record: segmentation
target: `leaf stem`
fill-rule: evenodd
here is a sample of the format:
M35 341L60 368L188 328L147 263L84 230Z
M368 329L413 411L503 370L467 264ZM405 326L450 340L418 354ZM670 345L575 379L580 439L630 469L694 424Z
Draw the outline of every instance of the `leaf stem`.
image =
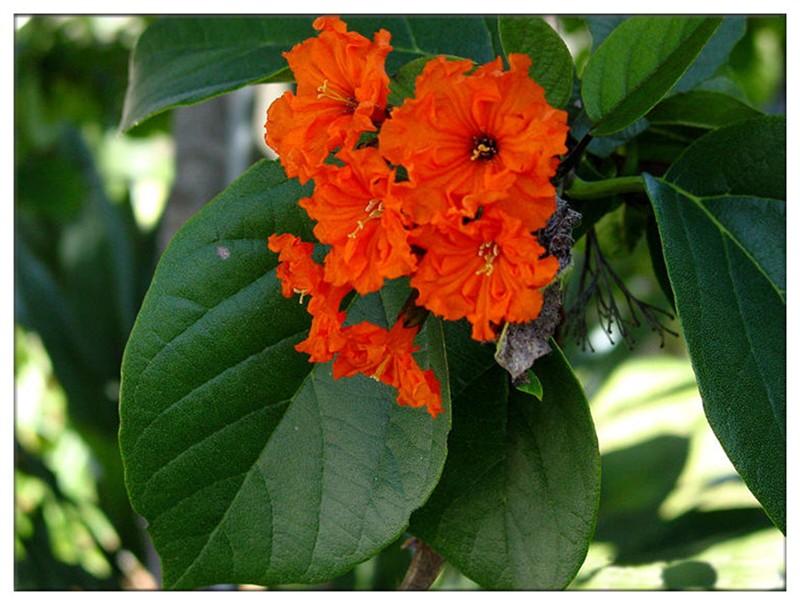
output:
M434 551L426 544L417 538L412 538L407 543L414 551L411 562L404 578L399 587L400 590L428 590L440 573L444 560L439 554Z
M596 181L587 181L577 178L572 182L569 189L564 192L565 196L575 200L588 200L602 198L617 194L628 193L644 193L644 183L641 176L626 176Z

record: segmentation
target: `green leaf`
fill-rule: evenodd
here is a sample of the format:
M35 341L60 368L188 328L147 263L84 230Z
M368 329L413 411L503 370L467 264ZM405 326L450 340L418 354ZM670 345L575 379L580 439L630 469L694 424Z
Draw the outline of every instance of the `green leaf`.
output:
M402 65L420 56L449 55L468 58L478 63L491 61L495 56L491 35L486 21L480 16L463 16L459 17L447 16L417 16L413 17L380 17L376 18L356 17L343 17L354 29L365 35L371 35L379 26L391 32L393 50L387 58L386 68L389 74L393 73Z
M484 21L489 32L492 44L492 52L493 56L501 56L507 65L507 57L500 40L499 27L499 16L484 16Z
M669 181L697 196L706 197L724 195L754 196L786 200L786 151L785 146L786 118L781 116L769 116L741 122L708 134L688 148L672 165L667 175Z
M401 67L392 79L390 83L390 90L388 99L389 103L395 106L401 105L406 98L413 97L415 93L415 86L416 78L420 75L430 58L426 57L422 57L412 61Z
M647 113L675 84L695 59L721 22L720 18L672 17L632 17L616 27L591 57L584 71L581 93L587 114L594 123L593 134L600 136L612 134L624 128Z
M690 90L711 77L726 63L733 48L745 34L747 27L746 18L741 16L724 17L720 26L705 46L695 61L674 87L673 92L682 92Z
M651 560L600 566L582 572L574 587L580 590L607 590L610 585L616 590L761 590L785 590L785 575L782 561L785 539L776 529L763 527L767 522L761 510L754 508L692 511L671 522L668 531L657 537ZM636 530L629 525L627 529L629 533ZM607 560L607 556L599 555L598 559ZM679 547L670 547L670 541Z
M785 417L786 395L785 202L776 196L785 190L785 120L771 117L743 122L708 134L689 147L661 180L645 174L646 187L656 215L670 281L708 421L733 464L777 527L785 532ZM734 145L748 140L747 148L737 149Z
M401 104L405 98L413 97L415 93L415 84L416 78L420 75L430 58L426 57L420 57L408 63L399 69L390 83L389 103L396 106Z
M654 214L648 215L646 230L646 241L653 271L657 281L663 293L673 310L675 309L674 293L670 284L663 253L663 248Z
M719 128L742 120L760 117L760 112L728 95L712 91L697 90L668 97L660 103L648 113L647 118L652 125L676 125L712 129Z
M126 223L125 210L133 218L130 206L125 204L112 204L107 196L91 152L82 136L75 131L69 130L65 136L67 142L91 186L91 191L85 206L83 216L78 225L73 225L79 233L69 242L70 230L66 229L63 259L67 275L65 280L72 296L86 326L97 323L98 309L91 304L104 294L111 299L116 331L113 335L118 339L114 347L116 355L121 354L121 348L133 325L139 299L136 292L136 262L134 249L140 234L136 230L133 234ZM91 347L97 349L97 338L93 333ZM117 364L115 360L110 371L116 375ZM89 250L73 250L88 245Z
M646 226L649 209L646 204L641 205L632 203L628 203L623 207L621 224L622 236L622 242L627 253L632 255L641 238L645 233Z
M290 81L292 77L282 53L303 39L312 36L311 19L294 17L253 18L249 17L216 17L169 17L158 20L145 30L138 40L131 56L128 88L126 93L120 129L127 130L145 119L172 107L199 102L253 83L271 81Z
M688 437L666 433L662 433L630 445L604 453L602 457L602 477L601 500L595 542L613 543L617 560L642 551L642 545L663 531L664 522L658 512L674 489L686 465L690 444ZM637 401L640 409L651 402ZM638 531L631 531L632 525Z
M540 401L543 399L543 387L537 375L532 370L528 370L528 382L524 384L517 386L517 389L522 392L532 395Z
M141 35L131 55L129 80L120 128L127 130L149 117L176 106L193 104L250 84L293 81L293 77L281 53L290 50L292 46L315 35L310 17L209 17L171 17L158 20ZM392 32L393 51L387 59L387 70L391 74L401 65L420 56L442 54L465 56L482 63L493 57L491 38L485 22L479 17L442 18L430 17L344 17L352 29L368 36L382 27Z
M618 15L595 15L586 17L587 22L592 38L592 49L593 53L597 49L613 30L629 17Z
M275 272L276 256L267 250L265 240L272 233L291 232L310 240L310 222L295 202L310 190L286 179L277 163L260 161L188 222L174 238L160 262L126 349L122 367L120 444L126 468L126 482L135 508L149 522L149 531L162 561L165 587L186 588L221 583L312 583L334 578L388 546L406 528L411 512L426 500L440 476L446 451L449 411L434 420L423 410L397 406L393 389L364 377L333 381L330 364L311 364L293 346L304 338L310 319L298 301L283 299ZM431 365L442 382L445 409L450 410L441 323L429 320L419 338L422 365ZM377 294L355 300L348 318L393 319Z
M499 34L505 53L524 53L531 57L532 65L529 71L531 77L544 88L548 102L555 107L564 107L569 100L572 92L574 73L574 64L569 50L559 34L555 31L540 17L499 17Z
M464 325L448 324L445 329L454 409L453 428L448 443L449 453L442 479L427 504L412 516L410 531L424 540L468 577L490 589L555 589L565 587L577 572L584 559L594 528L600 492L599 454L593 425L584 393L564 357L554 344L554 352L536 361L535 370L543 385L543 401L509 387L508 373L494 363L490 349L470 341Z

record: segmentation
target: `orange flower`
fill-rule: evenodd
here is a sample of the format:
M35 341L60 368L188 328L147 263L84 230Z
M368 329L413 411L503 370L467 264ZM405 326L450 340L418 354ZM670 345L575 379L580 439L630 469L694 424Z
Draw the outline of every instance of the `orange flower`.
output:
M427 250L410 284L419 290L418 303L449 320L465 317L472 323L472 338L481 341L491 340L496 336L492 324L524 322L538 317L542 302L541 289L554 278L559 266L556 257L541 258L546 252L520 220L494 207L490 207L481 218L463 224L461 217L456 216L417 229L411 241Z
M325 260L325 279L336 285L351 284L361 294L376 291L383 285L384 278L391 279L411 273L416 267L416 261L408 243L408 232L405 228L398 201L389 195L389 184L394 174L375 148L366 148L361 150L339 154L348 164L343 167L326 166L315 176L315 189L312 197L301 200L300 204L317 223L313 232L320 242L333 245Z
M442 410L439 382L431 370L421 370L412 353L418 350L414 345L417 328L405 328L401 317L389 331L366 321L344 329L346 343L339 352L333 364L333 378L350 377L360 373L398 389L398 404L414 407L426 407L433 418Z
M566 151L567 112L553 109L545 100L543 89L527 76L531 61L526 55L513 54L509 57L510 71L503 73L500 59L480 67L471 76L465 73L473 67L472 61L448 61L443 56L430 61L416 81L416 96L397 108L383 125L379 138L381 152L394 164L403 165L408 171L410 184L403 188L405 195L404 207L418 223L427 223L453 211L473 218L479 206L508 198L502 209L522 220L530 231L542 227L555 207L555 188L549 183L558 162L553 158Z
M346 24L337 17L320 17L314 21L314 28L321 32L318 36L300 43L284 54L297 81L297 93L287 92L270 106L267 115L265 140L278 154L289 178L296 177L303 183L312 178L332 150L342 146L351 147L363 131L376 131L376 124L384 120L389 81L384 68L385 58L391 49L389 32L382 29L376 33L372 42L356 32L348 32Z
M297 351L308 353L311 362L321 362L330 361L335 353L344 345L345 340L342 334L342 325L345 319L345 313L339 311L342 299L352 288L335 286L323 280L323 267L312 259L314 244L303 242L292 234L271 235L268 241L269 250L279 253L279 263L276 273L281 282L282 294L289 299L295 294L300 294L300 303L306 295L311 298L307 308L312 317L308 338L294 346Z
M401 405L406 405L412 407L426 407L430 415L434 418L443 410L441 402L440 385L432 370L422 370L411 355L399 356L394 364L400 381L395 385L398 389L397 401Z
M380 29L372 41L352 31L338 17L323 17L313 22L320 35L296 45L285 56L297 82L296 92L287 92L268 109L265 140L278 154L288 176L316 182L313 195L298 202L315 222L315 238L330 248L322 265L313 260L314 245L289 234L270 236L268 246L280 255L276 273L284 296L309 297L307 309L313 318L307 338L295 346L313 362L333 361L334 379L363 374L397 389L398 404L426 408L433 418L442 411L440 384L432 370L423 370L414 357L418 325L406 327L405 322L420 324L429 310L449 320L466 318L472 323L472 338L481 341L493 340L501 323L523 323L539 316L543 300L542 289L554 279L560 263L548 254L532 232L543 228L556 208L556 191L550 181L566 148L567 114L548 105L541 87L529 77L530 59L517 53L509 56L510 69L504 72L501 58L475 69L472 61L434 58L416 80L416 95L387 116L388 80L384 67L391 35ZM404 310L390 330L367 322L346 327L342 301L354 289L361 295L379 290L386 280L409 274L417 294L414 320ZM378 147L355 148L362 133L378 131ZM409 178L397 183L397 166L404 166ZM340 162L331 165L332 152Z
M275 274L281 282L282 293L284 297L289 298L296 294L300 294L301 300L306 296L314 293L318 288L323 276L323 268L312 259L314 244L303 242L297 237L291 234L274 234L268 238L268 249L279 254L279 263Z
M345 319L345 312L332 311L329 307L325 307L313 316L308 336L294 347L296 351L309 354L309 361L315 363L322 363L332 360L334 355L344 347L347 341L342 333L342 325Z
M312 292L312 296L307 308L308 312L313 316L308 337L294 347L297 351L307 353L311 362L326 362L331 360L334 354L342 348L346 341L343 334L343 325L346 315L340 309L343 298L353 289L349 286L335 286L321 279L316 290Z
M346 342L333 364L333 375L335 379L363 374L377 380L387 381L387 369L392 372L390 351L388 349L389 332L380 326L367 322L361 322L353 326L345 328ZM412 333L406 352L410 352L413 337ZM403 351L397 350L398 355Z

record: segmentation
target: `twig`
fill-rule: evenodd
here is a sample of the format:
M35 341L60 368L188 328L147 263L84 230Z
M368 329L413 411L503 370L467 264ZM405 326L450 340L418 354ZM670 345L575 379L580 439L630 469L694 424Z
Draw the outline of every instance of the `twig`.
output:
M410 547L414 550L411 562L404 578L399 587L400 590L428 590L440 573L444 560L441 556L434 551L426 544L417 538L411 538L403 547Z
M554 177L554 181L558 182L562 180L573 168L577 166L585 150L593 138L588 132L569 152L559 166Z
M567 321L563 331L565 336L572 334L583 350L595 351L588 336L588 326L587 315L592 298L598 319L610 342L614 344L612 337L613 327L616 326L623 341L631 348L635 343L635 338L629 329L642 326L641 315L647 325L660 336L662 348L665 343L665 334L679 335L666 326L666 320L674 320L674 315L637 298L630 292L621 278L613 269L600 248L593 228L586 232L586 239L583 265L580 272L577 294L574 302L567 311ZM620 292L625 303L622 308L618 305L615 291ZM626 305L631 318L627 320L622 313Z

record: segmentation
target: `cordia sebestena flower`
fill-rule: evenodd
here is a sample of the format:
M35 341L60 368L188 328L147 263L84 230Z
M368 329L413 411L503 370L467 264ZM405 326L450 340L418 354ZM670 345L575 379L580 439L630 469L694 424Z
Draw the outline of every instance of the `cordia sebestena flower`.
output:
M416 80L415 95L393 110L387 104L390 83L384 67L391 34L381 29L371 40L348 29L338 17L321 17L314 22L320 35L297 45L285 55L297 82L297 92L287 92L268 108L265 140L277 153L288 176L314 182L313 194L299 202L315 222L314 235L328 249L322 264L311 258L315 246L288 233L269 237L269 249L279 254L278 274L284 296L307 298L312 321L308 337L295 347L313 362L333 361L334 378L363 374L398 389L398 404L426 408L434 418L442 409L440 384L432 370L422 370L413 355L420 323L403 311L389 330L365 321L346 327L342 300L353 290L362 295L379 290L387 279L408 276L415 291L415 304L447 320L468 319L474 340L494 340L501 325L534 320L540 313L543 291L559 271L559 260L549 255L534 233L544 227L556 208L556 191L550 181L566 148L567 114L548 105L542 88L529 77L530 57L511 53L507 72L500 58L476 68L471 61L433 57ZM361 137L365 133L378 133L367 143Z

